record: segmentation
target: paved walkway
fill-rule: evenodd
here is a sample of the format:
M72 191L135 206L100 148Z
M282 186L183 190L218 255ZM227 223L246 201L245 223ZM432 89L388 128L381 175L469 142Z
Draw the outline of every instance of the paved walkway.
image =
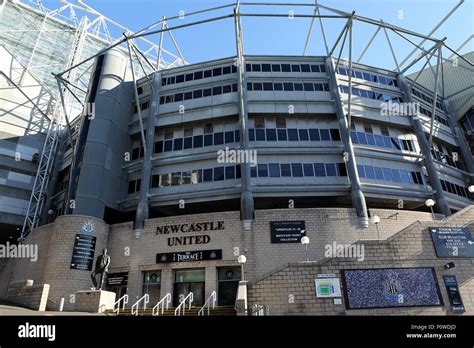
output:
M48 311L37 311L15 306L5 305L0 305L0 316L6 316L10 315L19 316L98 316L103 316L107 314L98 313L76 312L70 312Z

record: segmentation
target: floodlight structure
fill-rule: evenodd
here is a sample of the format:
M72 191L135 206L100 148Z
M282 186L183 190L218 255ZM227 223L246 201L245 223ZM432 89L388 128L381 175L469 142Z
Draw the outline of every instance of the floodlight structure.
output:
M122 38L115 41L97 53L79 61L75 61L63 71L55 75L59 89L67 89L75 99L81 99L74 88L67 88L75 85L68 78L75 70L89 64L97 57L107 51L117 47L125 47L132 72L133 84L145 162L147 158L142 114L137 91L137 75L140 70L143 76L149 76L148 67L159 71L162 67L144 58L138 49L135 41L159 35L158 62L164 50L160 47L164 36L167 32L175 45L173 32L187 28L192 28L203 24L228 20L233 20L235 29L236 59L238 78L239 116L242 150L249 150L249 141L247 127L248 119L245 76L245 56L243 35L242 18L288 18L288 13L268 13L252 12L252 8L298 8L311 9L311 14L291 14L293 19L311 20L307 36L303 43L303 55L307 54L316 19L319 24L326 53L326 63L333 76L343 61L348 71L349 89L347 103L343 103L335 92L336 112L341 132L341 140L348 159L346 163L351 187L353 204L364 227L368 227L369 220L364 196L361 187L349 130L352 115L351 104L353 93L352 69L353 61L353 24L357 22L374 27L375 31L356 61L361 62L377 35L383 31L395 65L394 72L398 74L398 82L402 93L408 102L411 102L411 86L417 79L410 81L403 75L423 59L427 60L426 67L436 57L436 66L432 68L435 78L433 103L431 113L430 133L427 140L422 124L417 115L411 115L410 119L420 144L422 155L421 160L427 168L430 184L435 192L438 210L445 215L450 215L450 210L439 179L437 175L430 149L433 135L436 103L438 95L444 96L444 75L441 62L450 60L443 57L443 48L472 67L473 63L466 59L448 45L445 38L437 38L431 35L463 4L464 0L460 0L457 4L430 33L426 35L385 22L332 8L318 3L260 3L239 1L189 13L160 19L136 32L125 32ZM250 164L242 165L241 217L248 227L253 219L253 199L250 187ZM413 51L403 59L397 57L389 33L395 34L413 47ZM329 42L323 22L331 20L345 20L345 25L334 42ZM216 11L227 11L223 15L192 21L185 21L197 15L206 15ZM469 150L459 137L459 145L461 155L468 158ZM474 173L474 164L469 159L467 163L469 173ZM347 60L341 58L346 44L349 52ZM330 79L331 90L337 90L337 82ZM70 117L63 106L61 113L66 120ZM146 191L140 201L143 205L147 205ZM182 53L178 48L178 56L183 61ZM423 47L426 42L431 45L427 50ZM34 225L28 227L23 229L28 232ZM172 25L178 19L183 23ZM454 116L450 114L451 122L455 122ZM60 102L64 105L63 95ZM134 65L134 59L139 63ZM416 52L416 57L411 59Z

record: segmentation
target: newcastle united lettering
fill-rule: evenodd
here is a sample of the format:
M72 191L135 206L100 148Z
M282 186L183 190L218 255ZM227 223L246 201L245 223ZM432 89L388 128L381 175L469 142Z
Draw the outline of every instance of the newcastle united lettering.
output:
M225 229L224 225L224 221L215 221L211 222L207 222L177 224L169 225L157 226L156 235L164 235L178 233L182 233L201 232L223 230ZM169 247L173 246L207 244L210 242L211 238L209 235L205 234L203 235L197 235L181 236L171 237L166 240Z

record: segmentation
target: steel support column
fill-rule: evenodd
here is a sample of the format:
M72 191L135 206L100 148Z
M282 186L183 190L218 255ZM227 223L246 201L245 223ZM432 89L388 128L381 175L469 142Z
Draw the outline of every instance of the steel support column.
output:
M234 10L234 20L236 41L237 59L238 85L239 111L240 141L240 148L249 152L248 116L247 94L246 87L245 64L245 59L243 53L243 41L241 23L239 15L239 5ZM245 163L241 163L241 220L243 221L244 229L250 230L254 217L254 203L251 185L251 175L250 164L247 160Z
M335 102L335 106L337 118L345 155L347 159L346 164L348 176L351 184L351 195L354 208L355 207L357 214L361 219L361 224L365 229L369 225L367 208L365 198L361 188L360 180L358 175L355 155L349 131L350 127L346 118L338 88L338 86L334 64L332 57L327 57L325 66L329 76L329 83L332 96Z
M436 205L438 212L446 216L451 215L451 211L441 184L428 142L421 121L416 117L410 117L413 128L417 137L428 175L429 181L435 192L436 198ZM400 74L397 77L397 81L404 98L404 101L408 103L414 103L411 93L411 87L407 79L404 75Z

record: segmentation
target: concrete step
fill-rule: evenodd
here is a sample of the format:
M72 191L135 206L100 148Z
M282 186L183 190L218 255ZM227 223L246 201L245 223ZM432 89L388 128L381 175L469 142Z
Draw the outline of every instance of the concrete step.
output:
M233 306L217 306L209 310L209 316L235 316L236 312ZM184 316L198 316L198 313L201 307L192 307L190 308L186 308L184 312ZM138 316L151 316L153 311L152 312L152 308L148 308L144 309L138 309ZM160 310L159 316L174 316L175 307L164 310L162 314ZM118 316L128 316L132 315L131 312L131 308L127 308L124 310L119 312ZM113 310L107 310L106 313L113 314ZM207 310L206 308L204 315L208 316L207 315Z

